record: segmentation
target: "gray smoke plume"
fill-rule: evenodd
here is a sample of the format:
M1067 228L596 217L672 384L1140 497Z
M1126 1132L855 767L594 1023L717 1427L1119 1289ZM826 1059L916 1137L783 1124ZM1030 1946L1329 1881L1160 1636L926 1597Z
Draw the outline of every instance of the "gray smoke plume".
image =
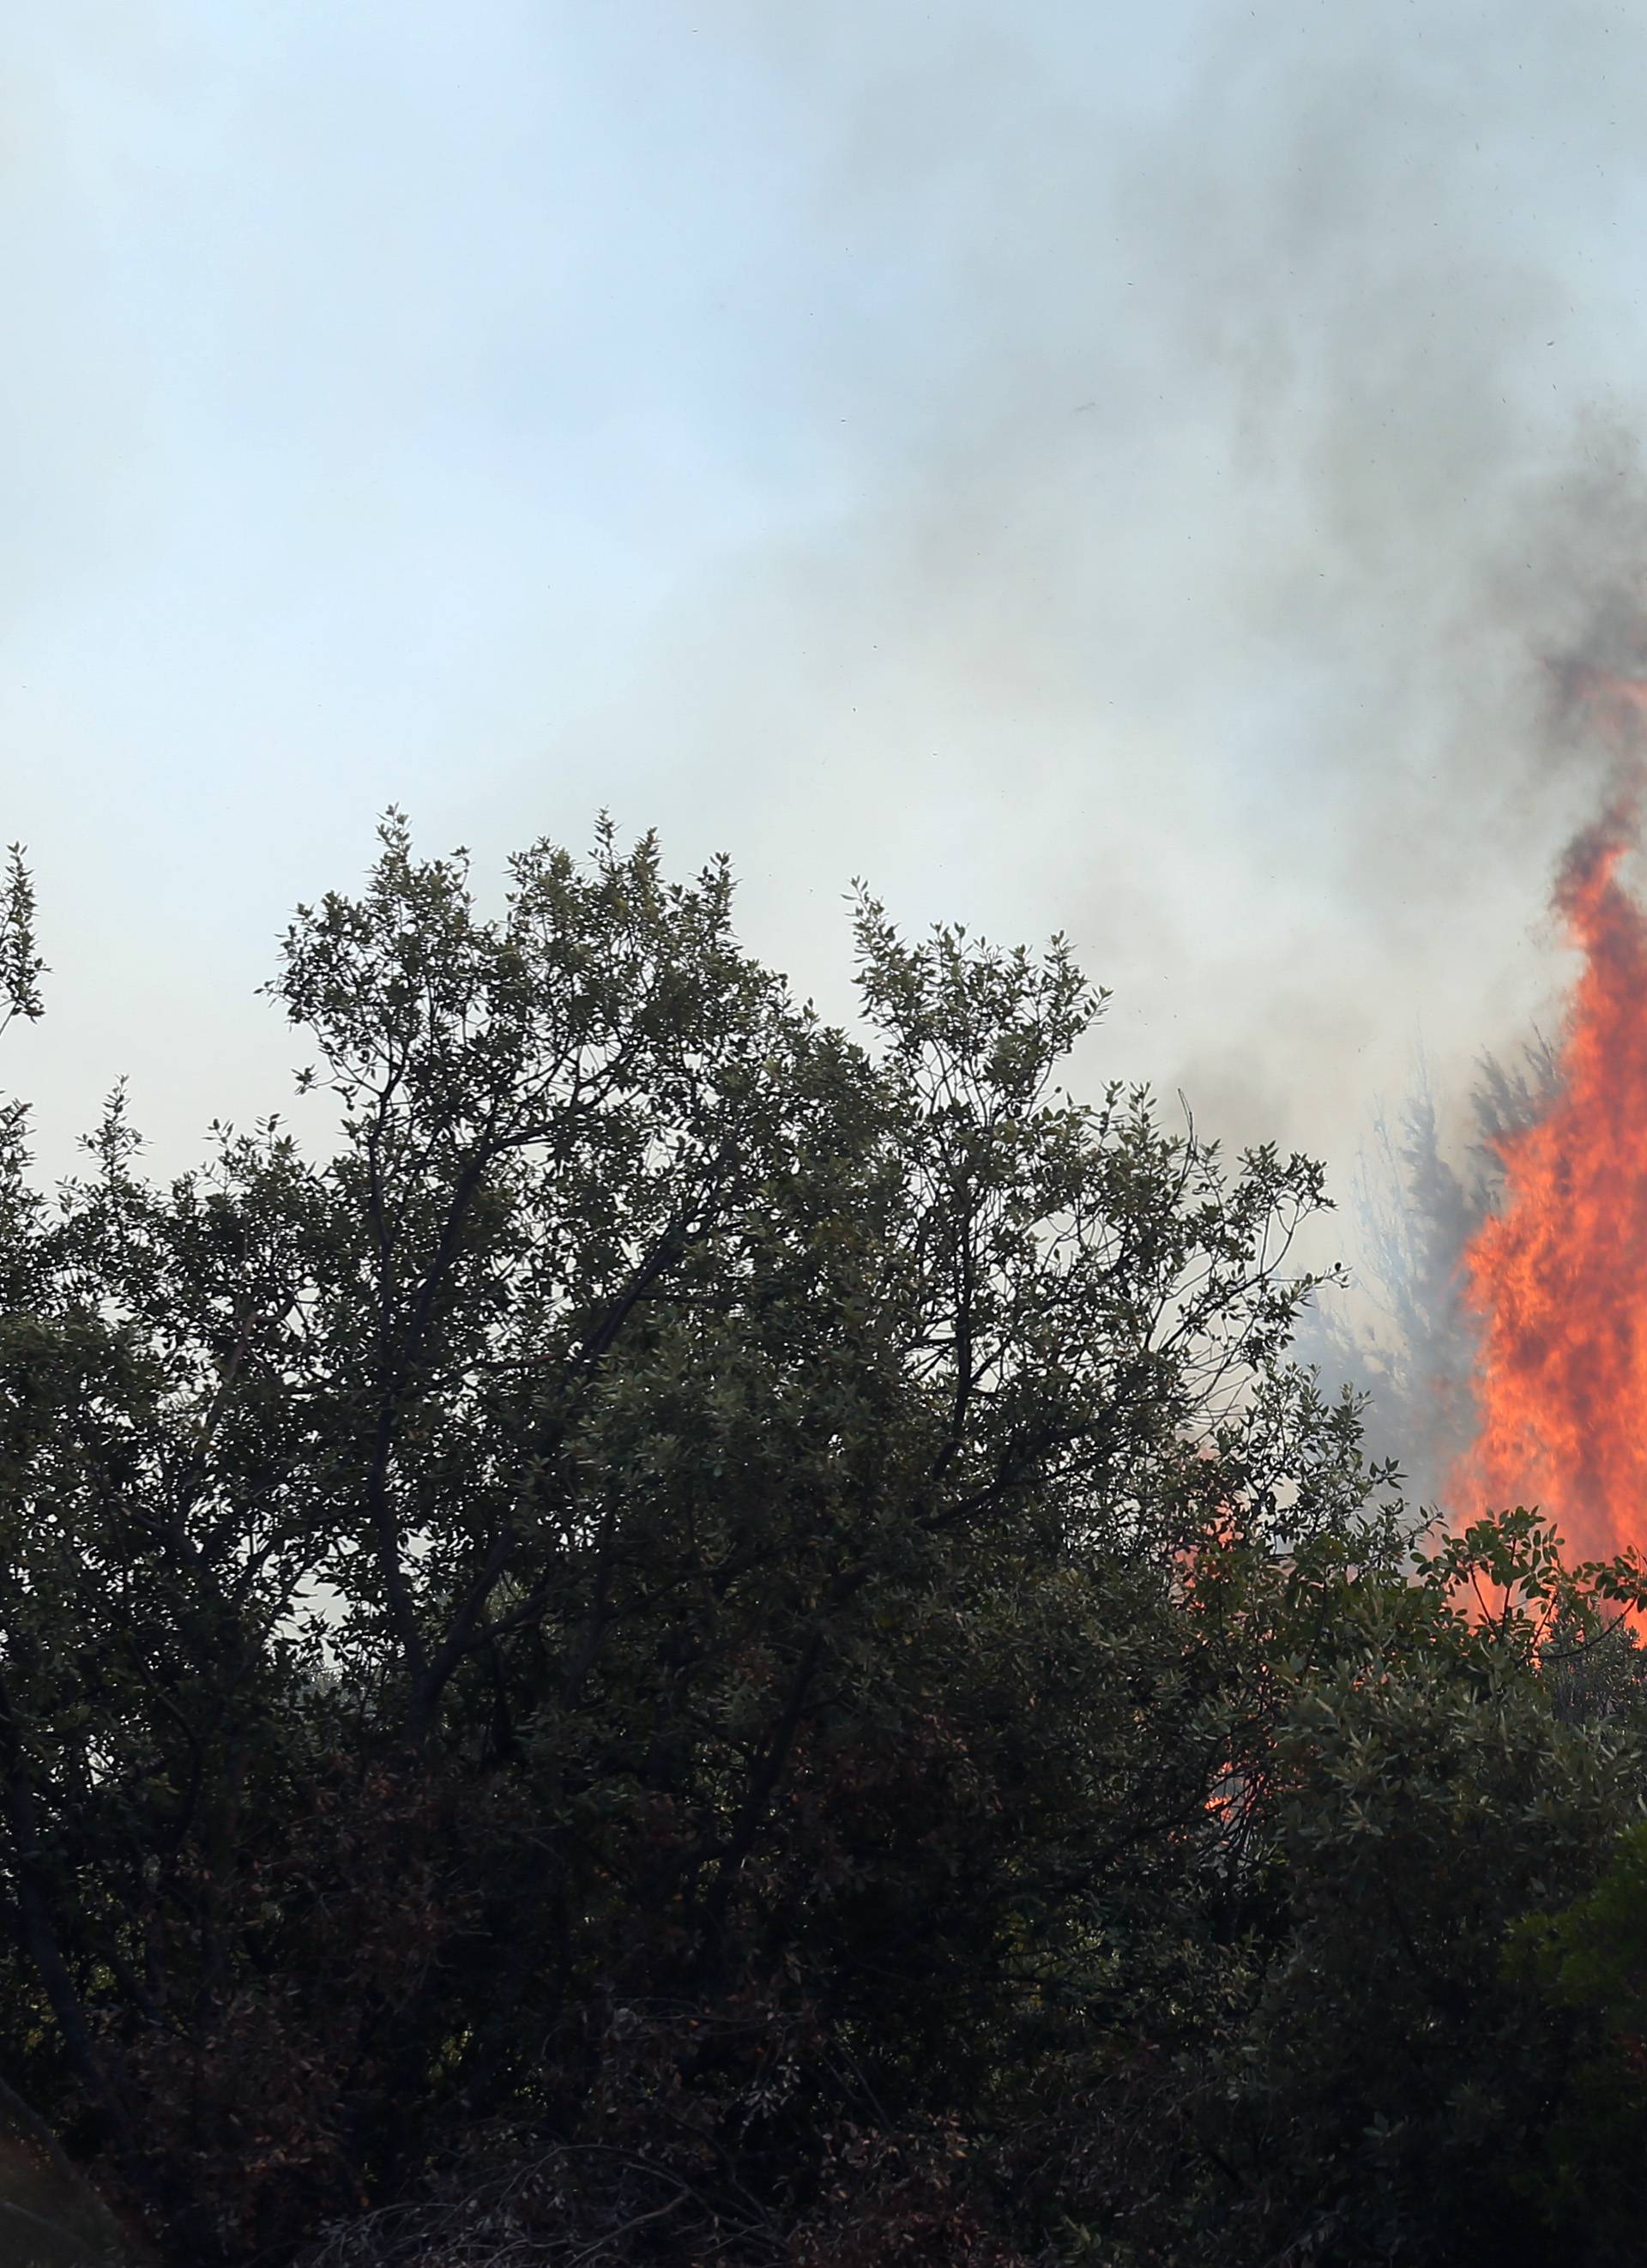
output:
M808 332L808 380L789 403L816 446L820 514L677 606L633 698L585 729L590 754L653 739L666 835L732 848L752 932L786 966L816 969L835 880L861 869L908 918L959 914L996 932L1062 927L1117 999L1091 1064L1187 1091L1201 1125L1327 1152L1344 1185L1374 1094L1397 1092L1416 1042L1451 1094L1484 1048L1511 1053L1560 986L1541 909L1555 850L1587 812L1598 774L1583 735L1562 725L1548 662L1581 648L1647 559L1647 503L1636 453L1647 343L1630 267L1644 189L1637 122L1647 111L1647 24L1604 7L1361 0L1340 6L1170 7L1147 58L1113 11L974 3L943 11L864 3L831 10L736 8L723 14L796 111L805 193L832 260L782 291L782 323Z

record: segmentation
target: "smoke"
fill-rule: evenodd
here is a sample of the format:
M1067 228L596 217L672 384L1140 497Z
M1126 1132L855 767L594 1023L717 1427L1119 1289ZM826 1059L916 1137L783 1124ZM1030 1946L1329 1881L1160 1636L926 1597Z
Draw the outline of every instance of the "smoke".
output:
M215 986L232 918L275 931L287 900L344 879L390 794L481 864L545 829L578 840L595 805L662 830L673 862L731 850L749 941L840 1013L851 1005L840 895L862 873L910 924L947 917L1008 938L1062 929L1115 999L1077 1078L1137 1077L1189 1096L1201 1130L1325 1154L1348 1197L1374 1096L1400 1094L1416 1045L1431 1065L1439 1153L1464 1174L1471 1067L1553 1019L1563 965L1541 912L1556 851L1590 808L1595 767L1552 666L1629 619L1647 523L1636 448L1647 342L1633 269L1647 212L1637 122L1647 113L1647 21L1603 5L1511 0L1165 0L1144 11L1066 0L614 0L603 10L327 8L311 0L225 26L188 0L146 0L105 85L92 2L42 17L39 142L55 236L17 198L16 245L44 244L15 404L26 441L10 487L25 531L64 526L92 595L51 613L0 710L45 817L26 824L50 892L48 787L100 736L116 746L85 816L89 933L150 938L143 863L180 862L174 902L210 909L172 958ZM222 1108L223 1048L179 1040L159 1106L192 1129ZM53 334L48 287L64 276L90 312ZM246 913L245 841L268 897Z
M1440 1505L1476 1430L1479 1325L1467 1306L1461 1263L1470 1241L1502 1201L1504 1145L1542 1117L1557 1089L1558 1067L1555 1049L1536 1033L1512 1061L1484 1056L1467 1097L1453 1099L1448 1128L1427 1066L1422 1060L1393 1117L1379 1108L1348 1181L1349 1239L1359 1263L1347 1295L1326 1292L1303 1317L1296 1351L1331 1384L1348 1383L1364 1398L1365 1450L1371 1462L1398 1466L1409 1502L1432 1509Z
M1444 1095L1548 1006L1555 972L1540 916L1550 861L1593 791L1583 737L1562 728L1550 672L1647 559L1647 505L1636 456L1643 328L1629 266L1644 200L1636 128L1647 92L1647 28L1614 10L1392 4L1171 11L1146 55L1105 11L963 7L935 22L913 6L727 12L806 127L804 197L826 260L806 276L811 371L795 403L817 449L819 519L739 563L677 608L637 696L585 729L593 758L655 725L694 824L734 848L754 926L790 967L817 966L818 879L864 868L912 916L961 913L995 929L1063 926L1118 1000L1096 1062L1189 1092L1202 1124L1353 1158L1372 1094L1396 1090L1420 1038Z

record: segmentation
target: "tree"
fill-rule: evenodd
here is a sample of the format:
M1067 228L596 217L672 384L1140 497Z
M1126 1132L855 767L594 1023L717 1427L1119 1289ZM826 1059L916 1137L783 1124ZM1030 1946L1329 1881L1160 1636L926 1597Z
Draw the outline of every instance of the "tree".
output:
M1637 2198L1631 2174L1647 2139L1647 1831L1638 1820L1621 1836L1605 1874L1561 1911L1531 1913L1511 1933L1504 1962L1510 1984L1536 1993L1564 2054L1550 2058L1560 2077L1536 2142L1515 2173L1517 2195L1577 2250L1599 2264L1627 2263L1639 2248Z
M1314 1610L1328 1629L1300 1676L1298 1641L1282 1621L1264 1646L1286 1694L1272 1721L1260 1867L1273 1900L1266 1952L1237 2032L1214 2061L1197 2112L1231 2176L1228 2223L1235 2260L1273 2257L1537 2267L1571 2231L1529 2211L1520 2173L1539 2146L1565 2056L1535 1993L1506 1984L1504 1948L1525 1911L1570 1897L1605 1867L1633 1808L1643 1764L1640 1697L1614 1718L1575 1722L1562 1698L1574 1655L1612 1649L1621 1591L1639 1597L1639 1579L1604 1567L1568 1570L1548 1525L1520 1510L1435 1545L1401 1582L1326 1564L1316 1571Z
M298 909L271 991L312 1054L299 1084L335 1115L330 1155L275 1120L217 1130L210 1165L157 1189L117 1094L79 1177L48 1204L9 1123L0 1301L0 1863L11 1926L0 1955L0 2032L16 2082L180 2268L261 2259L482 2261L516 2243L546 2261L1003 2262L1090 2240L1114 2258L1202 2258L1294 2217L1298 2194L1255 2212L1241 2156L1288 2129L1318 2051L1283 1984L1333 1878L1345 1778L1323 1744L1384 1676L1425 1719L1482 1688L1483 1645L1517 1660L1517 1705L1537 1711L1537 1674L1511 1627L1483 1638L1449 1602L1458 1565L1423 1585L1348 1403L1327 1403L1285 1352L1309 1280L1288 1268L1291 1232L1324 1199L1319 1168L1261 1148L1233 1165L1121 1086L1082 1107L1054 1080L1101 1005L1058 940L1039 959L941 930L912 945L866 896L856 908L864 1037L829 1028L736 946L725 866L680 885L604 827L585 865L544 843L516 858L501 913L476 908L463 854L423 861L392 813L365 891ZM1577 1889L1612 1831L1613 1749L1581 1727L1548 1771ZM1445 1736L1472 1786L1499 1768L1488 1731ZM1276 2079L1261 2114L1232 2080L1255 2042ZM1463 1866L1442 1813L1412 1867Z

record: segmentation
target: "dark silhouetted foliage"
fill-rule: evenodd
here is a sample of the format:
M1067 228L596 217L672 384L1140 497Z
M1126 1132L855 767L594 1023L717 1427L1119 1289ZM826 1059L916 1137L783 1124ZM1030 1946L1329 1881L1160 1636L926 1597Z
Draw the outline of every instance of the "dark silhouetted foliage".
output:
M1120 1086L1081 1107L1053 1083L1100 1005L1058 941L1040 959L941 931L915 945L859 900L860 1039L827 1027L737 946L725 868L673 884L651 844L524 853L495 919L476 909L463 856L423 862L392 814L366 890L298 911L271 992L304 1042L317 1130L217 1128L207 1167L157 1187L117 1094L76 1182L43 1194L13 1109L0 1175L0 2043L21 2110L170 2268L627 2268L715 2261L731 2268L1445 2262L1611 2257L1614 2194L1593 2161L1639 2133L1640 2102L1610 2088L1639 2027L1608 1964L1636 1921L1627 1841L1643 1775L1629 1570L1567 1571L1530 1513L1419 1549L1356 1424L1286 1353L1310 1282L1288 1264L1292 1230L1324 1201L1319 1169L1262 1148L1231 1164ZM18 863L2 976L18 1012L39 1009L31 895Z

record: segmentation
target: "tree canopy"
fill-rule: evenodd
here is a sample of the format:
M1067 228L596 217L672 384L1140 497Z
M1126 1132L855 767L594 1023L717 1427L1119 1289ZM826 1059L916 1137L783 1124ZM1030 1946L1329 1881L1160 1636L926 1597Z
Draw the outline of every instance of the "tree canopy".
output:
M0 2048L19 2162L89 2176L130 2243L179 2268L873 2268L873 2264L1507 2262L1633 2257L1613 2158L1641 2134L1643 1727L1627 1568L1568 1569L1533 1513L1428 1539L1362 1449L1357 1411L1288 1355L1312 1279L1291 1263L1294 1232L1326 1200L1319 1167L1263 1147L1232 1160L1121 1084L1083 1104L1056 1082L1103 1005L1059 939L1037 956L941 929L914 943L860 894L857 1031L832 1028L738 946L726 866L671 881L652 841L521 853L496 916L477 906L464 855L423 859L391 813L365 889L298 909L268 994L302 1038L312 1128L217 1126L206 1166L157 1185L117 1092L73 1180L40 1187L20 1105L0 1120ZM0 973L12 1013L42 1008L28 874L13 857ZM93 2215L61 2256L97 2258L110 2224Z

